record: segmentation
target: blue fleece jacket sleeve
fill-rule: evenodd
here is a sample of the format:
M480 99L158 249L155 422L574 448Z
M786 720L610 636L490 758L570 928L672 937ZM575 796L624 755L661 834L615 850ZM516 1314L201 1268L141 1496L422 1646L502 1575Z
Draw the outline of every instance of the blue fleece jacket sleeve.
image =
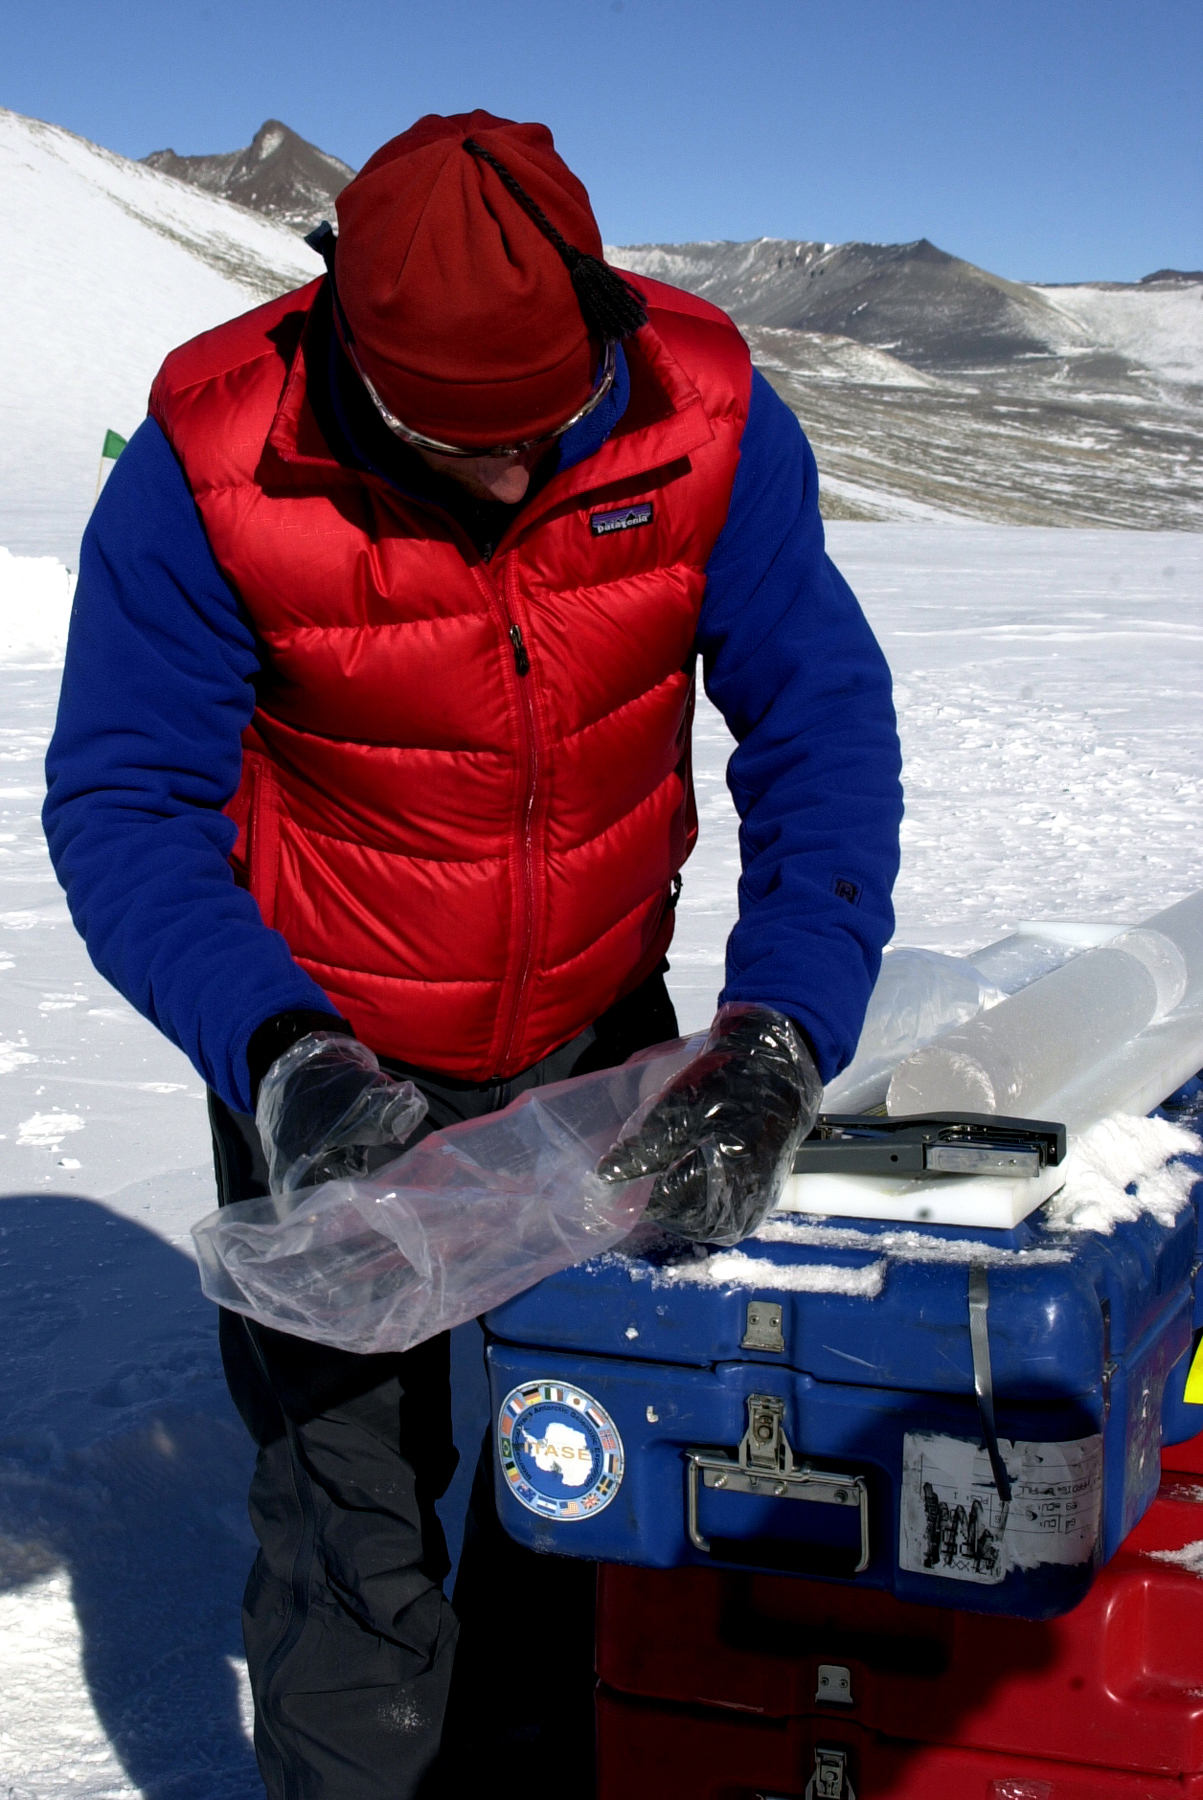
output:
M253 898L235 884L228 860L236 829L221 810L237 788L241 769L241 733L254 713L255 638L213 558L181 469L159 426L148 419L132 437L109 478L84 536L57 722L47 758L48 794L43 815L51 856L77 926L98 969L132 1004L184 1050L204 1079L237 1111L252 1110L245 1051L250 1034L267 1018L288 1009L337 1010L295 961L283 937L265 925Z
M737 740L727 778L741 820L739 918L729 940L723 1001L759 1001L785 1012L808 1031L826 1082L852 1057L894 920L890 897L899 862L900 760L888 666L850 589L825 553L815 460L796 418L757 372L726 524L711 556L698 636L707 690Z

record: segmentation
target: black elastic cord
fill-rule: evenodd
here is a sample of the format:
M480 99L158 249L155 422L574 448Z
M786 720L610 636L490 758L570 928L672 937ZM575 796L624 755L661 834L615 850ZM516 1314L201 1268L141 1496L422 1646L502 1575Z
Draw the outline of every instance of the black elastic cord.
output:
M599 338L616 342L646 325L648 316L639 292L598 259L569 243L501 160L473 138L464 139L462 149L491 167L507 190L558 253L567 268L587 327Z

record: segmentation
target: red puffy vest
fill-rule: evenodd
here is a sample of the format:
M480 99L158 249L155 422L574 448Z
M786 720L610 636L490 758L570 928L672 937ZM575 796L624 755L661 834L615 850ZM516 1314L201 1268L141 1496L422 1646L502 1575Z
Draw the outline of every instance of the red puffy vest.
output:
M749 352L727 317L696 298L644 280L651 323L626 344L632 396L619 426L597 454L553 478L516 517L489 563L447 515L333 459L307 401L301 339L317 282L196 339L169 356L152 389L151 409L180 459L220 569L248 611L262 644L257 712L244 737L243 782L227 810L240 827L233 868L299 961L376 1052L472 1081L514 1075L568 1039L653 970L672 938L671 885L697 834L689 772L693 645L709 556L726 517L750 392Z

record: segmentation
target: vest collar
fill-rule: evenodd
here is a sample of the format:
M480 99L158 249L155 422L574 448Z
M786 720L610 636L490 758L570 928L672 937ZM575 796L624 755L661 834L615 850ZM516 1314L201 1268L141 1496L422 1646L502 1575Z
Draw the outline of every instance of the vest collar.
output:
M714 430L698 391L650 324L626 342L632 385L631 400L619 426L594 455L551 478L531 502L513 518L496 551L505 551L550 513L578 502L582 495L601 489L623 499L640 487L652 472L678 462L714 439Z
M597 487L626 486L656 469L683 458L713 439L713 429L697 389L649 323L623 345L631 372L631 400L613 432L593 455L553 475L533 501L516 516L505 538L512 539L549 511ZM267 438L266 450L282 475L285 469L307 481L319 472L324 483L334 479L368 483L383 494L413 505L428 506L434 503L406 496L381 476L342 466L330 451L307 397L306 340L310 333L314 304L322 284L320 279L298 294L307 315Z

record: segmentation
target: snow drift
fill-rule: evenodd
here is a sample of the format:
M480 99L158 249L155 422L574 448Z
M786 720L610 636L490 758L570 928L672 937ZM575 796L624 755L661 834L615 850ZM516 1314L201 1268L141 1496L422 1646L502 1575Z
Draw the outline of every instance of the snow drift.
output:
M54 557L16 557L0 546L0 665L58 666L63 659L75 582L74 573Z

